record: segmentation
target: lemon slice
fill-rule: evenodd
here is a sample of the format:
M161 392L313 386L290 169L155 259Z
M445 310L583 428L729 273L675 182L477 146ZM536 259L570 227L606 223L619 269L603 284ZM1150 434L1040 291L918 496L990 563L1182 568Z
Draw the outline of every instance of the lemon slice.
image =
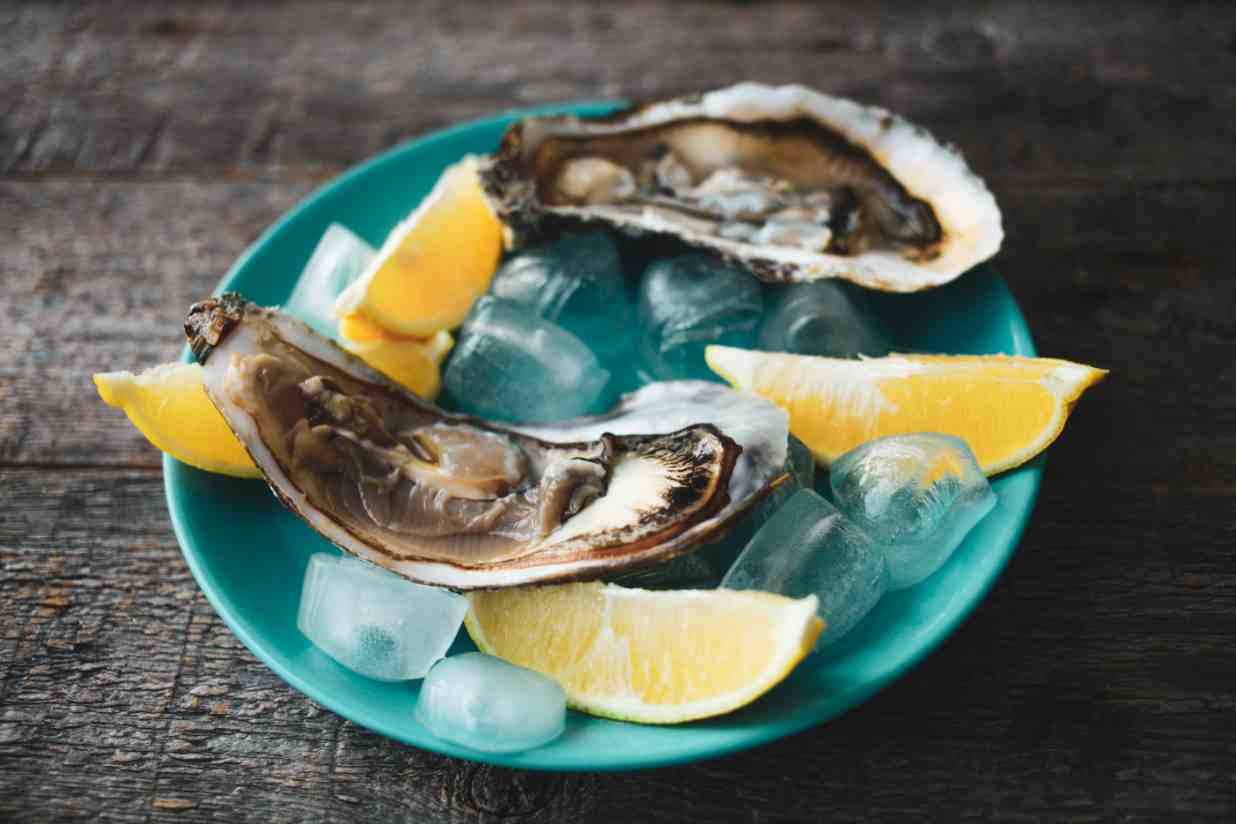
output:
M454 344L450 332L440 331L427 340L377 335L361 340L343 339L344 348L363 359L368 364L421 397L432 400L438 396L441 386L441 363Z
M181 461L207 471L248 478L262 477L260 473L241 444L207 396L202 383L202 368L199 364L166 363L136 374L126 371L99 373L92 376L100 395L107 404L123 409L132 423L152 444Z
M723 714L749 703L784 679L811 649L824 624L816 615L817 600L814 595L797 601L769 593L723 590L651 591L594 583L470 592L471 607L466 619L467 630L480 650L553 677L563 686L570 706L595 715L643 723L670 724Z
M363 342L398 337L387 331L362 314L357 313L345 316L339 320L338 326L339 336L347 341L356 342Z
M955 435L967 441L988 476L1022 464L1041 452L1058 436L1081 393L1107 375L1107 371L1063 360L996 355L968 356L896 355L880 358L849 360L747 350L713 345L707 348L705 358L712 370L739 389L760 395L789 411L791 432L810 447L819 463L827 465L847 451L867 441L887 435L932 432Z
M428 338L439 331L458 327L475 299L485 292L497 266L502 244L502 225L490 209L479 184L476 158L469 156L446 169L429 195L411 215L393 229L369 267L336 299L335 314L341 318L359 314L393 334L408 337Z

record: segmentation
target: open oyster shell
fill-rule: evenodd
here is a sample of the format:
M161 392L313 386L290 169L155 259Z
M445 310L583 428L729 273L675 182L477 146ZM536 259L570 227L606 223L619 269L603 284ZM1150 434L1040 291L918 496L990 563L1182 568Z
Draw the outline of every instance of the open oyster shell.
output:
M1001 215L993 197L955 149L943 146L924 130L887 111L792 85L776 87L747 83L709 93L642 106L600 118L528 117L510 126L497 153L484 164L480 174L488 197L517 244L584 222L598 221L626 231L668 234L741 263L766 281L805 281L837 276L874 289L904 293L943 284L997 252L1002 241Z
M227 295L192 306L185 325L193 353L203 365L205 390L284 504L342 549L417 581L463 590L595 577L671 559L722 530L777 480L786 438L784 413L770 413L738 393L728 395L739 415L756 419L741 435L753 448L735 476L743 447L711 424L697 424L724 388L708 389L698 402L699 416L681 409L691 393L671 390L632 396L610 416L519 431L443 411L414 396L290 316ZM631 432L631 421L655 417L650 406L669 407L676 403L675 421L693 424L654 434Z

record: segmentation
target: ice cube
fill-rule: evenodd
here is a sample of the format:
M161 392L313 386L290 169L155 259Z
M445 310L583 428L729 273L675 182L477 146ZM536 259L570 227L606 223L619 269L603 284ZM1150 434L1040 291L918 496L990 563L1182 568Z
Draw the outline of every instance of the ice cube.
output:
M373 565L355 559L320 553L311 556L305 575L297 622L299 630L317 647L340 664L363 675L385 682L422 678L433 663L444 656L456 636L468 608L467 599L447 590L419 585Z
M994 507L997 498L967 444L958 437L927 433L891 436L870 441L842 455L832 465L829 482L838 508L876 540L885 545L892 589L904 589L924 580L943 565L966 534Z
M763 308L763 299L758 281L746 270L706 254L689 254L653 263L645 272L640 285L638 310L637 349L642 369L653 380L692 378L717 381L721 380L704 364L703 350L709 343L748 348L754 344Z
M739 541L722 571L727 570L732 562L747 545L759 529L773 517L799 489L814 489L814 459L809 450L802 441L791 435L788 438L786 460L782 469L788 477L768 494L732 531L728 539L728 543L734 543L735 539Z
M616 244L608 232L599 231L583 235L568 236L555 242L523 251L506 261L495 274L490 288L493 295L526 306L539 316L558 324L587 343L599 356L606 357L622 350L628 336L632 308Z
M283 306L283 310L303 320L323 335L336 338L337 322L333 310L334 303L339 294L359 276L376 254L376 250L341 224L332 223L326 230L301 274L291 295Z
M788 450L787 463L788 469L794 476L799 487L809 489L814 489L815 477L815 461L811 450L799 439L790 435L788 441Z
M436 736L477 750L493 752L508 752L530 749L545 744L562 734L565 722L565 695L559 683L538 673L479 652L473 652L449 657L437 662L423 682L415 714L416 720Z
M768 308L760 327L758 343L760 349L830 357L881 356L891 352L890 332L866 305L864 299L851 288L838 282L825 280L815 282L765 287L765 298Z
M817 646L831 645L846 635L875 605L887 590L888 574L883 549L813 490L803 489L796 492L757 533L722 580L722 588L775 592L796 599L815 593L819 599L818 613L826 625Z
M540 317L522 305L486 295L478 300L461 328L458 340L444 370L443 385L449 407L463 412L513 422L541 422L559 420L594 410L610 376L586 345L565 329Z

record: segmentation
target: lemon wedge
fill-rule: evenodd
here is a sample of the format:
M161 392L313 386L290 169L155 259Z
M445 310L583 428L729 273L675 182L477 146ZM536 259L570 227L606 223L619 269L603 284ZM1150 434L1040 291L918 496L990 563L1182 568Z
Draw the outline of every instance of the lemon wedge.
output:
M475 299L485 292L497 267L502 245L502 225L486 202L477 172L477 158L469 156L446 169L428 196L412 214L392 230L379 252L360 277L339 295L334 307L336 316L344 319L358 315L395 335L427 339L439 331L455 328L461 323Z
M991 475L1018 466L1041 452L1059 435L1080 394L1106 376L1107 371L1063 360L997 355L965 356L925 355L892 355L881 358L850 360L747 350L713 345L706 349L705 358L710 368L736 388L760 395L788 410L791 432L810 447L818 462L827 465L847 451L867 441L887 435L932 432L955 435L967 441L985 474Z
M816 596L795 600L769 593L725 590L651 591L594 583L472 592L465 626L480 650L554 678L563 686L570 706L593 715L643 723L672 724L722 714L748 704L783 680L811 649L824 624L816 615Z
M357 342L363 342L398 337L380 326L362 314L357 313L345 316L338 321L338 335L346 341Z
M454 344L450 332L440 331L427 340L380 335L368 337L361 340L350 340L345 337L343 343L344 348L361 358L372 367L419 396L431 400L438 396L441 386L441 363Z
M126 371L98 373L92 376L97 389L105 403L123 410L133 424L152 444L181 461L207 471L248 478L262 477L260 473L241 444L207 396L202 384L202 368L199 364L166 363L136 374Z

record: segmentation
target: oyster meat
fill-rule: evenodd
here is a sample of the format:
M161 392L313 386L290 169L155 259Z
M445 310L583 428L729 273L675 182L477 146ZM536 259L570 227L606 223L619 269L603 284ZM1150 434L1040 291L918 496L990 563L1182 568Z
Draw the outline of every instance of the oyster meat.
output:
M908 292L945 283L997 252L1002 240L1001 217L994 198L957 152L936 142L926 131L886 111L796 86L774 87L748 83L700 95L642 106L601 118L528 117L510 126L497 153L484 164L480 174L489 200L519 242L595 220L627 231L665 233L742 263L764 281L804 281L838 276L877 290Z
M677 380L652 383L626 395L614 409L604 414L545 424L511 425L518 431L551 442L591 441L609 434L613 435L670 433L706 421L737 442L742 449L730 477L729 496L735 504L751 503L780 478L788 453L789 416L785 410L760 396L736 391L723 384L697 380Z
M612 415L520 430L446 412L412 395L292 317L227 294L192 306L185 324L192 350L203 366L205 390L284 504L342 549L422 583L465 589L598 577L620 570L669 560L723 529L773 484L784 457L786 429L785 413L756 410L744 396L720 386L708 390L696 413L682 410L691 388L635 392ZM719 392L729 393L737 429L750 451L711 424L698 423ZM636 433L635 424L655 417L657 405L668 412L662 419L685 425Z

